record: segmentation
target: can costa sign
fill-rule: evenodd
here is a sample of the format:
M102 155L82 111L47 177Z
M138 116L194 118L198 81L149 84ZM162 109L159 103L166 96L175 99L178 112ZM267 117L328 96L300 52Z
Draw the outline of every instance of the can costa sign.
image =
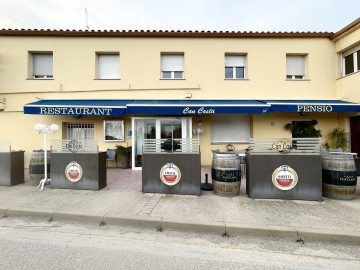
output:
M160 171L160 177L162 182L167 185L171 186L176 184L180 181L181 177L181 173L180 169L174 164L172 163L168 163L162 167Z
M298 181L298 177L296 171L294 170L290 167L286 165L283 165L274 170L274 171L272 175L272 181L275 186L276 187L281 190L290 190L295 187Z
M72 160L67 166L65 170L65 175L68 180L72 182L77 182L82 178L83 172L82 168L77 162L73 161Z

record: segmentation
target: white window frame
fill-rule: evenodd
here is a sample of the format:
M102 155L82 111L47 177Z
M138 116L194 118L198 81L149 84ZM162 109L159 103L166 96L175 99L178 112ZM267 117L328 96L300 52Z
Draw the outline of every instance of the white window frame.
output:
M184 54L173 54L167 53L165 54L161 54L161 79L168 80L179 80L184 79ZM171 70L165 66L168 64L166 62L169 61L173 61L177 67L173 70ZM164 72L170 72L170 78L164 77ZM175 75L176 72L181 72L181 78L176 78ZM177 69L179 70L174 70Z
M234 54L225 54L225 80L242 80L246 79L246 55L240 54L242 55ZM243 78L236 78L236 68L243 68L244 72L243 73ZM233 77L231 78L226 78L226 68L231 68L233 69L232 73ZM231 61L231 59L229 59L233 57L239 57L244 58L237 61ZM226 62L230 62L228 60L231 62L243 62L243 64L242 65L236 64L230 64Z
M124 140L124 120L120 120L116 119L118 120L104 120L104 141L107 142L114 142L119 141L123 142ZM107 136L111 136L115 138L113 139L107 139ZM112 130L110 130L110 126L112 126Z
M289 80L305 80L306 78L306 69L307 55L305 54L287 54L286 57L286 79ZM301 58L299 57L303 58L303 66L301 67L303 70L302 74L295 74L297 75L292 74L288 74L288 58L292 58L290 57L296 57Z
M47 79L53 79L53 52L31 52L31 78L34 79L40 79L38 80ZM47 56L51 56L51 63L45 63L45 69L51 69L51 72L47 72L50 74L34 74L37 73L35 69L39 69L35 67L35 62L37 62L40 60L35 60L36 57L45 56L47 55ZM44 61L46 60L42 60L40 61Z
M132 170L142 170L142 167L138 167L136 166L135 157L136 155L135 150L136 138L135 121L138 120L155 120L156 135L156 139L160 139L161 135L161 121L164 120L168 121L175 120L181 120L182 124L182 138L192 138L192 117L181 117L177 118L171 117L132 117L132 147Z
M360 53L360 45L357 45L346 51L342 53L342 76L344 77L350 75L359 71L358 66L358 53ZM345 65L345 58L349 56L352 55L353 59L353 65L354 71L350 73L346 74Z
M120 79L120 54L117 52L97 52L96 55L96 61L97 65L96 74L96 79L103 80L116 80ZM109 75L101 75L101 69L105 67L104 66L102 67L100 66L105 64L104 63L102 64L100 63L104 60L100 60L102 56L103 57L107 57L105 56L112 56L116 58L117 60L117 62L115 63L111 63L111 67L113 67L116 69L111 72L113 74ZM106 64L108 64L107 68L109 68L109 62Z
M66 139L85 140L94 140L95 131L95 127L94 123L71 122L67 122L69 123L66 123ZM82 138L78 136L80 134L75 134L79 131L77 130L73 131L69 129L83 129L86 136L83 138ZM76 135L75 137L73 136Z

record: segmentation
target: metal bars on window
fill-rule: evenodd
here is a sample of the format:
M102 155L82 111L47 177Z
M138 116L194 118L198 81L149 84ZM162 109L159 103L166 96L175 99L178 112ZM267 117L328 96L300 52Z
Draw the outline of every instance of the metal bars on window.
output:
M69 140L93 140L94 138L94 124L92 123L66 123L66 138Z

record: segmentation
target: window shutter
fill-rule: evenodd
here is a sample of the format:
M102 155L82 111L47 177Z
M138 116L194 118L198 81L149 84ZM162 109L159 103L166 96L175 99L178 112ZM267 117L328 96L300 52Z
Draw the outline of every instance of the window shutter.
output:
M228 67L245 67L245 56L237 56L233 55L235 56L225 56L225 66Z
M53 55L51 54L33 54L33 76L53 76Z
M286 59L286 75L294 75L305 76L305 56L287 56Z
M249 142L250 132L250 124L248 115L211 115L211 143L245 143Z
M119 55L117 54L111 55L113 54L98 54L98 78L101 79L119 79L120 70Z
M355 52L360 50L360 45L356 45L358 46L352 47L352 48L348 50L343 52L342 55L344 57L348 56L349 55L354 53Z
M162 55L161 58L161 65L162 71L184 71L184 55Z

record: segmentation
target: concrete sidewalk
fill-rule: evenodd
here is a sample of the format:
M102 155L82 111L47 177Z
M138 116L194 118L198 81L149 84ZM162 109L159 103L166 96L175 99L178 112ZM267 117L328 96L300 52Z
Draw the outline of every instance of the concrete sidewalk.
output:
M11 187L0 186L0 217L29 217L52 221L68 221L91 222L112 225L137 226L156 229L160 227L166 230L177 230L194 232L222 234L226 232L230 235L243 235L265 237L286 238L290 240L317 241L332 241L351 244L360 244L360 199L359 188L355 200L345 201L329 199L324 197L322 202L279 200L252 200L245 193L245 186L242 184L240 196L229 198L217 196L212 192L202 192L202 196L157 194L143 194L139 189L139 179L137 183L130 183L131 188L122 189L108 188L98 191L91 191L52 189L47 185L42 192L31 182Z

